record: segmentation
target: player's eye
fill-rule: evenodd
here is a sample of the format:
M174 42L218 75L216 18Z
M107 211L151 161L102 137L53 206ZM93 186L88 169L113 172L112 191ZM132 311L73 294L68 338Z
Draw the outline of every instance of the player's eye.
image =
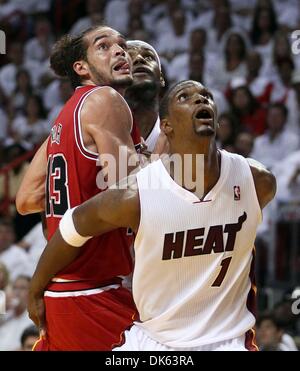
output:
M105 43L101 43L98 45L98 49L103 50L107 50L108 49L108 45Z
M203 96L209 99L213 99L212 94L208 92L204 92L203 94L202 92L202 96Z
M183 101L187 100L188 96L186 93L183 93L178 96L178 101L181 102L185 102Z
M148 55L144 57L145 59L146 60L151 61L155 59L153 56L149 55Z

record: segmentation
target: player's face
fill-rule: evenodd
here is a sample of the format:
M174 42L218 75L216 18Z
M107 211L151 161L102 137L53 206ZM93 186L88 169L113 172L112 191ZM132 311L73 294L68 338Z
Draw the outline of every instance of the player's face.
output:
M203 137L215 137L217 126L217 109L211 92L201 84L195 81L187 81L179 85L172 93L172 95L169 100L169 120L174 131L182 134L183 139L189 132L193 136L195 135Z
M156 84L160 82L161 75L158 63L155 55L152 50L143 46L139 46L138 44L135 46L130 45L128 48L128 53L131 58L133 67L132 66L133 83L132 87L137 86L152 84Z
M127 86L132 83L131 64L131 60L127 52L127 46L124 37L114 30L108 27L102 27L86 35L86 40L89 46L87 50L87 58L89 71L91 78L95 84L99 85L122 86Z

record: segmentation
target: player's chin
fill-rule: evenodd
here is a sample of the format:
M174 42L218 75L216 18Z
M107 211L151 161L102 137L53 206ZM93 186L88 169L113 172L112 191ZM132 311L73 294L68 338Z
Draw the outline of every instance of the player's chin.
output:
M193 127L194 127L194 131L198 136L205 137L214 137L216 133L215 128L208 124L200 124L196 122L194 122Z
M129 86L133 83L133 79L131 74L128 74L124 75L114 76L114 83L121 86Z

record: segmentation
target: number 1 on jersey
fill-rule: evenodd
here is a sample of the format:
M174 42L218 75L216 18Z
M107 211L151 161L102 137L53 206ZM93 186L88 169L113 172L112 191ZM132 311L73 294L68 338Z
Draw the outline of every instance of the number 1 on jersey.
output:
M217 277L212 285L212 287L220 287L224 279L229 267L229 265L231 261L232 257L228 257L228 258L223 259L221 263L221 267L222 267L220 272L219 273Z

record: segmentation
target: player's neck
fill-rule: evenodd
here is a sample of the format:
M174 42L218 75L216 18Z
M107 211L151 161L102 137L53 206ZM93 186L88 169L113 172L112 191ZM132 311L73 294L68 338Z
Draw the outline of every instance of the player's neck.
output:
M181 186L194 193L201 199L212 189L219 179L221 166L221 155L217 150L215 141L209 141L205 148L200 149L199 146L194 148L190 148L182 153L177 152L177 155L181 156L182 171L181 172L184 176L181 180L177 181L174 175L174 169L171 168L170 174L175 181ZM190 184L185 184L185 179L188 179ZM188 152L189 156L189 159L185 156Z
M136 122L140 130L141 134L141 135L145 140L151 132L157 120L158 116L158 100L157 102L152 104L151 106L143 107L141 105L135 110L133 110L133 115Z

